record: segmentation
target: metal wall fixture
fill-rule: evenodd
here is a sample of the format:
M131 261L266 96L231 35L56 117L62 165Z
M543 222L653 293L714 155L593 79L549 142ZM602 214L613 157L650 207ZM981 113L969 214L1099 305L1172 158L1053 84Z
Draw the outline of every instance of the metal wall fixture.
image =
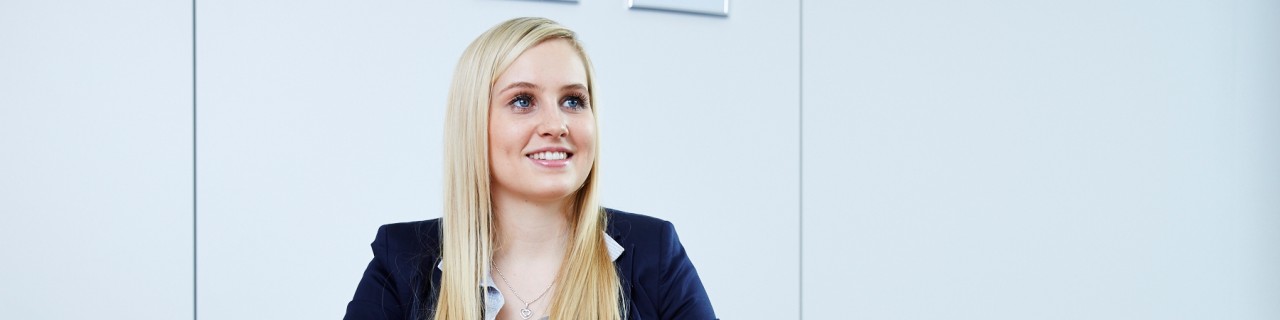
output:
M653 10L656 11L680 13L703 15L722 17L728 17L729 13L729 0L627 0L627 5L629 9ZM534 1L568 3L577 4L580 0L532 0Z
M640 9L706 15L724 17L728 17L729 11L729 0L628 0L628 7L631 9Z

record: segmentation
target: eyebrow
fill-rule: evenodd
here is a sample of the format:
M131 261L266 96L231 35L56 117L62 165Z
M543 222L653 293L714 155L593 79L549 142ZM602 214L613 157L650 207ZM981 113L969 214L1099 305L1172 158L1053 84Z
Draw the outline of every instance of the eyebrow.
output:
M535 84L527 82L517 82L511 84L504 88L498 91L499 94L514 88L532 89L535 90L541 89L541 87ZM561 87L561 91L580 90L587 91L587 87L585 85L578 83L574 83Z

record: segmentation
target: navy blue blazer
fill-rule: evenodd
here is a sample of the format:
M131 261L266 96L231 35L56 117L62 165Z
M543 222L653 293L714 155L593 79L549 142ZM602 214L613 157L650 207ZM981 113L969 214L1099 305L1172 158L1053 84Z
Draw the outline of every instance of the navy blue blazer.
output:
M606 209L609 223L606 232L625 249L614 262L619 273L630 320L671 319L715 319L713 309L698 275L670 222L652 217L610 209ZM357 287L354 297L347 307L345 319L423 319L432 314L440 285L441 273L436 267L439 260L441 231L439 218L424 221L390 224L381 226L372 245L374 256Z

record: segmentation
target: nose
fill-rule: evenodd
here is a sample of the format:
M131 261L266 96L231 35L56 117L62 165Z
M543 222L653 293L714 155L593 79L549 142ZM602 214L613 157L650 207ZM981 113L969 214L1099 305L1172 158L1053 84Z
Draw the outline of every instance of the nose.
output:
M543 108L540 113L540 121L537 128L538 135L541 137L566 137L569 132L567 122L567 118L563 111L558 108Z

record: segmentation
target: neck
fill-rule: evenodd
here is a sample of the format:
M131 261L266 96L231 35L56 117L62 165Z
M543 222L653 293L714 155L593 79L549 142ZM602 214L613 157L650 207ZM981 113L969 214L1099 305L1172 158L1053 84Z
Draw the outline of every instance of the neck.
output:
M492 200L494 211L496 238L494 257L497 260L518 260L522 261L551 259L558 262L565 252L568 236L569 220L572 196L553 201L534 201L495 191L492 196Z

